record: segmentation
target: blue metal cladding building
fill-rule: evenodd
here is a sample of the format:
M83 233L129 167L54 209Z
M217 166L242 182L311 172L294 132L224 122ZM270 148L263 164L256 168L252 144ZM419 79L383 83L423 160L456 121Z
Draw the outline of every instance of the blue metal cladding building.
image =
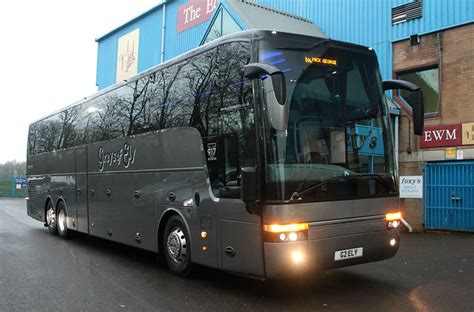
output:
M422 17L392 25L392 8L415 2L406 0L360 0L356 1L338 0L255 0L256 3L311 20L333 39L351 42L373 47L378 55L382 73L385 79L392 77L392 43L401 40L405 39L414 34L421 35L473 22L474 18L474 0L422 0ZM116 72L118 41L120 37L137 28L141 29L140 34L138 57L138 72L145 70L161 62L162 56L165 61L200 45L202 39L212 21L213 17L195 26L178 33L177 29L179 8L191 3L206 2L215 3L215 7L220 7L216 0L169 0L164 2L114 30L97 39L98 45L98 54L96 82L99 90L116 83ZM241 28L247 28L238 19L224 0L220 3L234 17ZM160 50L163 42L164 51Z
M474 89L466 85L474 80L474 22L474 0L227 0L168 0L155 7L98 39L97 84L99 89L105 88L124 78L118 74L128 59L134 62L136 66L131 74L141 72L198 46L207 40L217 24L221 24L221 33L225 35L224 24L230 22L232 30L256 28L259 14L241 15L257 4L288 15L294 22L290 28L284 16L272 16L268 29L280 31L278 23L285 24L286 29L298 29L297 24L313 26L322 36L372 47L377 52L383 78L390 79L399 75L417 75L421 72L435 74L430 82L436 84L436 100L431 101L431 111L426 115L426 123L431 131L445 131L445 126L456 124L467 131L470 141L454 147L463 152L459 158L448 160L446 147L454 145L438 145L434 148L423 148L409 130L411 109L402 99L394 94L394 99L402 110L392 109L395 138L395 153L401 176L423 176L424 182L422 198L400 200L407 220L416 230L429 229L438 229L474 231L473 177L474 165ZM129 39L123 46L123 38L139 29L139 38ZM187 12L186 22L191 22L183 29L183 12ZM423 88L427 92L431 85L425 84Z

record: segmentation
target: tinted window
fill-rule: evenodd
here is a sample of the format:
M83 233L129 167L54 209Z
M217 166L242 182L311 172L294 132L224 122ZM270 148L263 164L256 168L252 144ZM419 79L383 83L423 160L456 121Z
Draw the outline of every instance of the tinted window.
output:
M174 127L194 127L199 130L206 144L209 138L216 138L224 133L228 134L230 130L219 132L219 125L224 128L229 123L235 123L238 129L230 132L237 133L241 130L242 119L234 114L251 108L248 98L251 94L250 81L244 81L242 68L250 59L250 45L246 43L231 43L197 55L183 62L168 67L107 93L34 124L30 127L29 138L29 150L31 155L79 145L114 139L125 136ZM218 175L216 166L213 180L217 181ZM248 117L253 120L251 113L246 113ZM222 166L221 172L226 172ZM219 120L220 114L224 116ZM228 154L228 160L232 157Z
M214 194L219 197L240 198L240 173L242 167L255 166L255 138L253 108L251 98L251 82L243 78L243 66L250 61L250 46L246 43L237 42L220 46L216 59L217 67L209 98L211 105L207 107L207 115L205 119L209 121L207 135L203 135L204 145L207 155L209 173L212 187Z
M68 109L62 112L58 115L60 124L59 136L58 141L58 148L65 148L69 147L76 146L80 140L82 135L82 131L79 127L80 116L81 112L81 106L76 106Z
M180 114L180 104L185 94L185 85L181 83L180 78L181 73L185 64L181 63L176 65L171 66L160 71L155 74L149 86L147 108L148 119L150 124L146 126L150 130L157 130L172 127L176 124L176 119Z
M60 122L57 114L44 120L37 124L37 143L38 141L37 150L39 153L44 152L49 152L55 149L59 148L59 140Z

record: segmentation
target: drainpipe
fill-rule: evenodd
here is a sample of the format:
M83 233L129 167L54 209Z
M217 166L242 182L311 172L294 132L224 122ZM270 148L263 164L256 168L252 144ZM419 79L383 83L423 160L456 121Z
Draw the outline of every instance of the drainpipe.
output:
M166 1L167 0L163 1L162 18L162 23L161 46L161 50L160 63L162 63L164 62L165 52L164 47L165 49L165 43L166 25Z
M410 233L413 232L413 229L411 225L403 218L401 218L401 221L406 228L407 228Z
M394 136L395 145L394 147L395 161L396 166L398 177L399 175L399 119L398 115L396 116L395 117ZM407 228L410 233L413 232L413 228L404 218L400 218L403 225Z
M395 140L394 153L396 169L397 174L399 175L399 133L399 126L398 121L399 123L399 119L398 114L396 117L395 115L394 130L394 142Z

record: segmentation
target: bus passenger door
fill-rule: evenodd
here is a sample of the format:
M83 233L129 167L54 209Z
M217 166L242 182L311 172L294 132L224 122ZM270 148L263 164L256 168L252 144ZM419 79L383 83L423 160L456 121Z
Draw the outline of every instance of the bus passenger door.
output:
M255 167L255 137L249 122L254 117L250 115L245 116L240 110L220 115L220 136L217 140L217 158L214 163L216 175L210 177L212 189L219 201L215 203L217 207L218 232L220 236L220 259L221 268L228 271L259 277L264 277L261 218L257 215L248 213L246 205L240 198L241 184L241 167ZM208 160L208 168L213 166Z
M87 183L87 148L80 148L75 150L75 165L76 187L75 205L74 209L70 213L70 217L73 217L72 227L78 231L84 233L88 233L89 230L88 225L88 200L87 196L88 192Z

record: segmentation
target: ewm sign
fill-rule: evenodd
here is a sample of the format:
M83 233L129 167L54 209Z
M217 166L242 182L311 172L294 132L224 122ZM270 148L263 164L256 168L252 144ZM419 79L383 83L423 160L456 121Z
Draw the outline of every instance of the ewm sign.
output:
M177 25L177 34L209 20L217 4L217 0L191 0L178 8Z
M462 124L457 124L455 125L445 125L429 126L425 126L423 135L419 137L420 148L433 148L438 147L457 146L462 145Z

